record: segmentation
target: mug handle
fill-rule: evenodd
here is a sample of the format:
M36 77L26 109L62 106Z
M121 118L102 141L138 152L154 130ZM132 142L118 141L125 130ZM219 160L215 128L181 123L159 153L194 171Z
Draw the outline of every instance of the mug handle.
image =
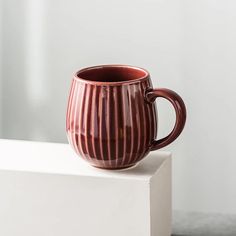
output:
M154 140L151 146L151 151L159 149L168 145L171 143L179 136L183 129L186 121L186 108L184 103L181 97L175 92L171 90L164 88L161 88L157 89L151 89L146 92L146 100L151 103L153 103L157 97L161 97L166 99L171 102L171 103L174 107L176 115L176 120L175 125L173 129L170 134L165 137L158 140Z

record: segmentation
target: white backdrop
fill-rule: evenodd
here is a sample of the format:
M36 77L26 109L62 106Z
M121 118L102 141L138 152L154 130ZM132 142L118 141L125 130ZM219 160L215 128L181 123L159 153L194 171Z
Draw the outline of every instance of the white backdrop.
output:
M2 81L3 83L2 74L2 56L0 56L0 138L2 134ZM2 55L2 38L3 40L2 35L2 0L0 0L0 55Z
M72 75L77 69L91 65L113 63L129 64L144 67L150 71L154 86L168 87L178 92L186 102L188 113L186 128L180 138L173 144L164 149L173 151L173 197L174 209L185 211L218 212L236 214L236 165L235 148L236 114L235 104L236 100L236 71L235 67L236 55L236 2L232 0L125 0L92 0L59 0L55 1L37 0L4 0L2 11L2 30L0 38L3 46L1 72L2 137L7 138L62 142L67 142L65 134L65 114L67 98ZM158 104L160 123L160 136L167 134L172 128L174 121L174 113L170 105L165 101L159 99Z

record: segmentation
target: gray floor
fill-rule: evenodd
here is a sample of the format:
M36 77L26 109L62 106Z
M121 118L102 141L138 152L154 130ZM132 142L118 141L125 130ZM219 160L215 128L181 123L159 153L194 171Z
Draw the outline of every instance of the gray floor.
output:
M236 215L213 214L199 213L187 213L175 211L173 214L173 232L172 236L236 236Z

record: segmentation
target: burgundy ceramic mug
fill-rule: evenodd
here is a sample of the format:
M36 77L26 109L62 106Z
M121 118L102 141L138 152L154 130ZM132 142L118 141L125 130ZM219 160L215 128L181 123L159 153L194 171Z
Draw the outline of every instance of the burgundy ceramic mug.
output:
M77 72L74 77L72 82L67 109L66 128L68 139L76 153L91 164L96 167L107 169L117 169L126 168L134 165L142 159L151 151L159 149L171 143L177 138L184 128L186 117L186 109L183 101L180 96L171 90L162 88L153 89L149 73L145 70L134 66L118 65L103 65L83 69ZM155 101L156 97L161 97L170 101L174 107L176 115L176 122L174 127L169 135L159 140L155 140L157 133L157 121Z

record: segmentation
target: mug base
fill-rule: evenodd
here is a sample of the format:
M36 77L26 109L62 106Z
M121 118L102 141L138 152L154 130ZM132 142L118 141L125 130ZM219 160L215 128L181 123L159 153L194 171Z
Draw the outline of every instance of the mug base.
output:
M107 167L92 165L92 166L96 168L108 170L125 170L134 168L139 164L137 163L129 165L126 166L118 167Z

